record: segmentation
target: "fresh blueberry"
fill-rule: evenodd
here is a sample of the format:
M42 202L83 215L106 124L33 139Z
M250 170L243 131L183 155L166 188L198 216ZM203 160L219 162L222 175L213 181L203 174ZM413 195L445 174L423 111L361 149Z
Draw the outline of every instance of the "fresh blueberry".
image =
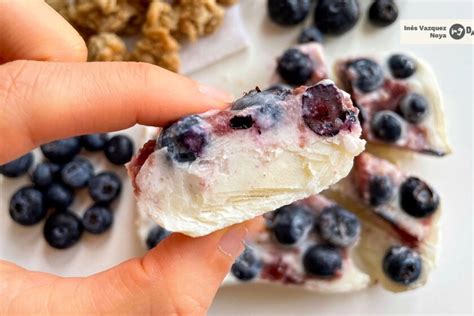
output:
M376 0L371 4L369 11L369 20L375 25L383 27L387 26L395 22L398 16L398 8L396 4L393 0Z
M439 195L429 185L420 179L415 177L408 177L402 184L400 188L400 204L405 212L414 217L420 218L428 216L437 210L439 203Z
M284 26L290 26L295 25L303 21L309 12L310 6L310 0L267 0L267 6L270 19L275 23Z
M404 79L409 77L415 73L417 67L415 61L410 57L406 55L400 54L394 54L389 58L388 63L391 72L394 77L400 79Z
M109 203L116 199L120 193L122 188L121 178L116 173L109 171L105 171L107 172L102 172L93 177L89 182L88 187L89 194L94 201L100 203Z
M361 228L359 220L353 213L337 205L326 207L317 218L316 222L318 231L322 239L334 246L347 247L355 243L359 237Z
M348 65L349 69L355 72L356 76L355 87L360 90L366 93L374 91L380 87L381 87L384 81L384 75L382 67L376 62L370 59L361 58L356 60L355 60Z
M278 59L277 63L277 71L283 80L289 84L294 85L303 85L311 78L313 71L314 66L312 61L308 55L295 48L291 48L286 50L282 56Z
M81 136L80 139L82 145L86 150L91 151L98 151L104 149L105 145L109 139L109 137L107 133L96 133L98 134L93 134L85 135Z
M6 177L12 177L12 178L21 176L28 172L28 171L32 165L34 160L34 157L32 153L28 153L14 160L2 165L0 165L0 174L4 175Z
M88 232L94 234L100 234L106 231L111 227L113 220L113 215L110 209L104 206L100 205L94 205L85 211L83 215L82 222L84 229Z
M70 161L80 152L81 148L80 141L78 137L69 138L55 141L42 145L41 146L41 150L44 156L53 162L58 163L66 163Z
M38 190L32 187L23 187L13 194L10 201L9 208L9 212L12 219L19 224L29 226L37 223L43 219L46 215L47 211L45 206L43 194Z
M64 210L73 203L74 199L74 194L72 190L64 184L58 182L54 182L48 186L45 191L45 197L47 206L54 208L58 210Z
M400 102L400 111L403 117L410 123L417 124L424 120L428 114L429 106L427 99L421 95L416 93L410 93L403 98Z
M282 91L280 92L291 91L292 89L292 87L290 85L282 83L277 83L279 84L275 84L268 87L265 91Z
M319 0L316 6L314 16L314 24L324 33L334 35L340 35L350 30L357 22L360 16L360 8L358 0Z
M277 241L282 244L289 245L294 244L305 237L312 228L314 218L310 211L305 207L292 204L292 205L283 206L275 211L273 218L269 225Z
M69 211L64 211L62 212L55 212L47 219L44 227L43 232L44 237L50 246L59 249L63 249L68 248L72 246L79 240L81 236L83 231L83 227L81 221L79 217L73 213Z
M262 266L261 260L257 256L254 250L250 248L246 247L243 253L238 257L234 263L231 268L231 273L238 279L242 281L248 281L256 277L260 273Z
M419 277L422 271L422 262L418 253L408 247L402 246L392 246L387 252L383 260L383 269L386 275L392 280L398 283L408 285L416 281Z
M373 118L371 124L371 129L375 136L379 139L386 142L393 143L400 139L402 135L403 131L403 121L401 117L392 111L385 110L376 113Z
M300 33L300 34L298 38L298 43L303 44L307 43L314 42L322 43L324 39L322 32L316 27L315 26L311 26L306 28Z
M393 182L390 177L382 175L376 175L371 177L369 181L369 201L370 205L377 207L386 203L390 201L394 195L395 191Z
M105 146L104 151L106 158L112 163L116 165L122 165L130 161L133 155L134 151L134 146L133 142L131 138L125 135L115 135L109 140L107 142Z
M209 140L209 133L206 122L198 116L194 115L182 118L164 130L160 136L159 142L158 142L161 147L166 147L169 154L172 158L179 162L191 162L197 159L202 153Z
M43 188L48 186L53 183L53 181L60 175L61 166L57 164L50 162L40 162L35 168L31 175L31 179L33 183L39 187Z
M336 275L342 268L342 255L338 249L328 245L314 245L309 248L305 251L303 258L303 265L307 273L315 276L322 277L331 277Z
M148 233L148 235L146 240L146 244L148 249L152 249L153 248L172 233L158 225L155 225Z
M241 98L234 101L232 105L231 110L241 110L249 107L256 106L272 106L285 100L287 96L291 94L291 89L289 86L283 84L279 84L279 86L286 86L290 88L287 89L271 88L261 91L258 89L252 90Z
M230 125L232 129L247 129L252 127L253 123L253 119L251 115L239 116L241 115L234 115L230 120Z
M81 188L86 186L94 174L93 166L88 159L82 157L78 157L73 160L65 165L61 172L61 176L63 183L73 188Z
M278 122L280 121L283 115L283 111L280 105L264 105L259 107L255 115L255 122L260 130L266 130L274 126Z

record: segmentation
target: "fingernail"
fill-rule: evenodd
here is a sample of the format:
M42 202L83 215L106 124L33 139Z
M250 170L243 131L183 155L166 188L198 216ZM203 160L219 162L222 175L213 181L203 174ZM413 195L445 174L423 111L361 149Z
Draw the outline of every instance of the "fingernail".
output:
M204 85L200 85L199 87L199 91L203 94L220 101L224 102L229 103L233 101L233 99L232 95L231 95L226 92L210 86Z
M248 230L245 226L239 225L228 230L221 238L219 242L219 250L225 254L234 258L238 256L244 248L244 241L247 234Z

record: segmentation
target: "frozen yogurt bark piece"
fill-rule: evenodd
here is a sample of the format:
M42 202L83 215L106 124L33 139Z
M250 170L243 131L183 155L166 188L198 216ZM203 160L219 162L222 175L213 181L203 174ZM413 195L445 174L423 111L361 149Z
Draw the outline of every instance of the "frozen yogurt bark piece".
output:
M354 157L364 150L364 141L360 139L361 128L357 118L358 111L352 104L349 95L336 87L333 82L326 80L310 87L302 86L293 90L252 91L234 102L228 110L214 110L201 114L184 117L161 131L159 136L146 144L128 166L135 190L139 210L150 215L155 222L169 231L178 232L194 237L204 235L227 226L244 221L319 192L347 175L352 166Z

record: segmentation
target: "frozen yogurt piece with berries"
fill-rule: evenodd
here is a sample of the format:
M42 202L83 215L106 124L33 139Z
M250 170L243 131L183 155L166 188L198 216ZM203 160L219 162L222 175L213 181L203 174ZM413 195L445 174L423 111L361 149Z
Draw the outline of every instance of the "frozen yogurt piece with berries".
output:
M434 73L426 63L412 55L404 54L389 54L377 57L358 57L343 59L336 62L335 71L343 88L350 92L354 105L360 108L360 118L363 129L363 137L370 142L427 154L442 156L447 154L451 151L447 140L444 119L443 103Z
M220 111L214 110L198 115L187 116L162 130L158 138L147 143L128 166L135 189L138 208L151 216L156 223L170 231L179 232L192 236L200 236L230 225L244 221L319 192L347 175L352 166L354 157L364 149L364 141L360 139L361 129L357 117L358 111L352 104L349 95L336 87L333 82L326 80L310 87L300 87L294 90L276 90L264 91L254 90L234 102L229 109Z

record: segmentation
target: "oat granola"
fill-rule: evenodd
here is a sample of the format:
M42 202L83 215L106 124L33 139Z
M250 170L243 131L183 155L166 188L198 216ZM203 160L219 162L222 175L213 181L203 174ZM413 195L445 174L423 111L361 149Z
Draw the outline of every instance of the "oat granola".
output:
M127 53L127 49L125 44L123 40L117 35L113 33L100 33L89 38L88 45L88 61L122 61L126 59Z

